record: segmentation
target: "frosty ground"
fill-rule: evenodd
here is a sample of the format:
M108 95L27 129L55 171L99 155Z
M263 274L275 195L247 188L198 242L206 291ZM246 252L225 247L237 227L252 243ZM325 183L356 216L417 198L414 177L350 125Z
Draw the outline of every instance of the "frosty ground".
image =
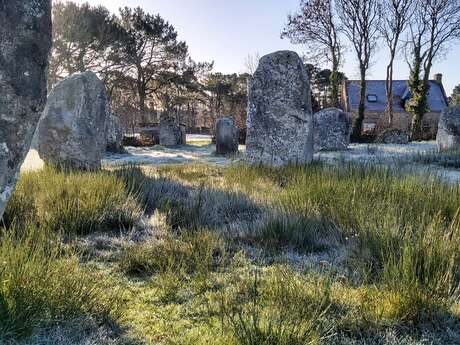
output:
M8 305L17 306L7 318L9 337L22 336L20 345L65 344L167 345L171 344L200 345L306 344L323 345L415 345L460 343L460 307L457 296L460 256L460 216L457 212L460 198L459 177L460 155L456 152L438 154L433 142L398 145L352 144L347 151L316 153L314 164L276 169L244 165L244 146L238 156L217 156L208 136L189 136L187 145L175 147L127 148L127 153L106 155L103 169L96 172L60 171L43 165L36 151L31 151L5 215L5 225L13 236L0 244L0 262L7 262L0 271L0 279L15 282L4 287ZM24 238L14 230L28 228ZM31 310L25 318L20 310Z
M411 173L426 175L438 176L450 182L456 182L460 180L460 171L456 169L451 169L434 164L423 164L419 158L425 155L433 154L438 150L435 141L425 142L411 143L406 145L370 144L351 144L348 150L342 151L321 152L315 154L315 160L325 162L329 164L336 164L346 162L395 167L407 169ZM126 153L120 154L107 154L103 161L103 166L110 167L125 165L157 166L174 165L181 165L199 163L210 164L218 166L225 166L242 161L244 158L245 146L240 146L240 154L231 156L219 156L215 154L215 146L211 142L211 137L207 135L187 135L187 145L171 148L161 146L149 147L126 147ZM37 170L43 167L43 163L36 150L31 149L22 167L23 171Z

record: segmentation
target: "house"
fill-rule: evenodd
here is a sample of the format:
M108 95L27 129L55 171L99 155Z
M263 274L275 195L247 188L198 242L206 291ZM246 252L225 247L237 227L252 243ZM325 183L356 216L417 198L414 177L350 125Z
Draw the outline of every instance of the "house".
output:
M365 116L363 126L363 132L372 132L377 128L385 126L388 121L386 117L385 112L387 106L386 87L386 80L368 80L366 83L366 91ZM428 104L429 110L425 115L423 121L423 128L428 137L433 137L436 135L439 118L443 109L448 106L448 100L442 82L442 74L435 74L433 80L429 80L430 89L428 99ZM410 129L411 117L405 110L405 103L411 98L411 93L409 89L407 80L395 80L393 83L393 93L394 127L407 131ZM345 111L352 113L354 119L357 117L360 97L360 82L356 80L348 80L343 83L342 90L342 106Z

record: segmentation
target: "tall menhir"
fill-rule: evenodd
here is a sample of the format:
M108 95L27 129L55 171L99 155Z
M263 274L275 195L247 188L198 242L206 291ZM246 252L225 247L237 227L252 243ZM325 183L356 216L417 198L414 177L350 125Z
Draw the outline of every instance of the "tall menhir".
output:
M246 156L250 163L274 166L283 166L289 164L307 164L311 162L313 157L313 121L311 103L311 92L308 74L298 54L291 51L281 51L263 57L260 61L258 68L249 83Z
M0 0L0 219L3 214L7 203L15 187L21 165L29 149L31 141L46 100L47 91L46 86L47 82L48 60L52 42L51 5L51 0Z

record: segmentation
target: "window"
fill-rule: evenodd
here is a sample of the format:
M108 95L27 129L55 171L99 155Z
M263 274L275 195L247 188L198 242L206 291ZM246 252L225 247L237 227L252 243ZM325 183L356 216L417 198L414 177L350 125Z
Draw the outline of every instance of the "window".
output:
M367 97L368 102L377 102L378 98L377 99L377 95L373 94L368 94Z
M371 132L375 130L376 126L376 124L374 123L363 123L363 131L366 132Z

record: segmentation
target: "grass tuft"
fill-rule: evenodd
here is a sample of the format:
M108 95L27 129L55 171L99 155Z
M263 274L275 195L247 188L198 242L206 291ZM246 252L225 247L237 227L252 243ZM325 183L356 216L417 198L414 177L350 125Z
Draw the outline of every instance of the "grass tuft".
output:
M155 274L172 272L178 274L189 274L206 273L217 269L222 261L225 257L226 250L223 242L215 233L204 231L198 231L194 232L186 232L177 237L170 236L155 242L150 242L138 245L134 245L126 247L120 260L120 266L122 270L128 274L146 276Z
M14 339L20 338L30 334L34 329L55 322L60 322L88 315L93 315L101 320L110 315L116 305L115 299L103 290L96 275L90 273L79 267L78 260L73 254L64 251L57 236L31 225L20 230L11 229L2 233L0 248L0 342L9 338Z
M136 199L136 195L131 192L131 185L126 186L127 182L108 172L67 172L59 171L50 167L47 167L41 171L24 173L19 180L15 192L7 206L4 217L4 221L7 227L14 222L19 223L26 221L58 233L78 235L131 228L142 214L142 209Z

